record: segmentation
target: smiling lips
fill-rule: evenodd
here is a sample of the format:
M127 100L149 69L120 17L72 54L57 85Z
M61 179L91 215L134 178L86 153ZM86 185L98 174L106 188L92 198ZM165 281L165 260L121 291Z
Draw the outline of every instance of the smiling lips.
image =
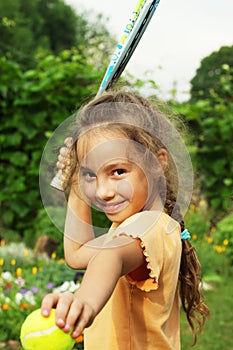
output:
M101 205L101 209L107 214L113 214L118 212L124 208L128 204L128 200L124 200L122 201L117 203L113 203L103 204Z

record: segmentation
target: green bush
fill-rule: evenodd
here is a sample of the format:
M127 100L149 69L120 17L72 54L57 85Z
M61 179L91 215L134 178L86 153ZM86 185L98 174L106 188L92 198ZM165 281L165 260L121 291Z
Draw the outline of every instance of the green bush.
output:
M52 131L91 95L93 91L97 91L97 83L100 79L101 72L95 71L94 67L86 63L82 57L74 50L62 52L57 56L50 55L40 61L35 69L23 72L17 64L4 58L0 58L0 74L1 78L0 89L0 111L1 115L0 136L1 151L0 172L0 202L2 210L0 221L0 226L5 230L16 230L22 237L25 230L34 232L34 221L37 216L38 210L42 208L39 190L39 165L44 147Z

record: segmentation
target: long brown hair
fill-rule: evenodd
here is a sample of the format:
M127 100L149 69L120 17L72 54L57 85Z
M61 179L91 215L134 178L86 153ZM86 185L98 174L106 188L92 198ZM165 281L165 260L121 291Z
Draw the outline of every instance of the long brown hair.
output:
M148 157L149 164L151 162L150 153L156 155L159 150L165 147L159 136L155 137L153 132L156 129L161 129L161 133L164 133L160 120L165 117L154 102L132 93L121 91L119 92L109 92L95 99L85 106L78 114L76 132L73 136L76 141L83 132L94 126L109 126L110 120L115 128L119 127L121 131L126 134L128 138L144 146L145 151L144 158ZM189 240L182 240L182 252L179 275L180 293L181 304L193 333L195 345L198 333L201 332L207 317L209 316L209 309L205 304L201 292L201 266L194 248L191 244ZM166 180L166 190L164 193L164 186L161 186L160 194L164 201L164 208L166 213L171 216L180 223L181 233L185 228L183 219L177 200L177 186L178 186L175 168L170 158L170 167L164 173ZM108 104L108 108L102 108L103 104ZM167 119L171 120L170 114ZM176 120L174 125L177 127ZM126 107L130 104L130 108Z

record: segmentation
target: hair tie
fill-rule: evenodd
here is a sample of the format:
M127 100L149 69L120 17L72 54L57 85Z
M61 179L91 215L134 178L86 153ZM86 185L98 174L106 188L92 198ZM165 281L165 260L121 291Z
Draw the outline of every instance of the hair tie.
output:
M191 238L191 236L188 230L186 229L182 231L181 236L181 240L186 240Z

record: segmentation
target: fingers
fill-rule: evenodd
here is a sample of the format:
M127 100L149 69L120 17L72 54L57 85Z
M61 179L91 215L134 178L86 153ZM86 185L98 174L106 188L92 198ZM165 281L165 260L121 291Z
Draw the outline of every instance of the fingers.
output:
M95 316L94 310L90 305L76 297L74 294L67 292L64 293L55 293L46 295L43 299L41 307L43 316L48 317L50 314L52 308L56 306L56 325L61 328L64 332L68 332L72 331L72 337L76 338L83 333L83 329L91 325Z
M77 310L79 310L79 315L78 320L74 323L74 327L73 331L71 335L74 338L76 338L82 334L83 330L91 325L94 319L95 315L93 308L88 304L81 301L77 298L75 298L71 309L69 314L72 320L73 317L73 321L77 317L76 312L77 314Z
M71 164L70 155L70 149L66 147L62 147L59 152L58 159L58 161L56 165L59 169L64 169L65 167L70 165Z
M42 301L41 308L41 312L44 317L48 317L50 314L52 308L56 307L57 303L59 299L59 294L52 293L45 296Z
M65 146L69 148L71 148L73 144L73 140L72 137L69 137L65 139L64 142Z

